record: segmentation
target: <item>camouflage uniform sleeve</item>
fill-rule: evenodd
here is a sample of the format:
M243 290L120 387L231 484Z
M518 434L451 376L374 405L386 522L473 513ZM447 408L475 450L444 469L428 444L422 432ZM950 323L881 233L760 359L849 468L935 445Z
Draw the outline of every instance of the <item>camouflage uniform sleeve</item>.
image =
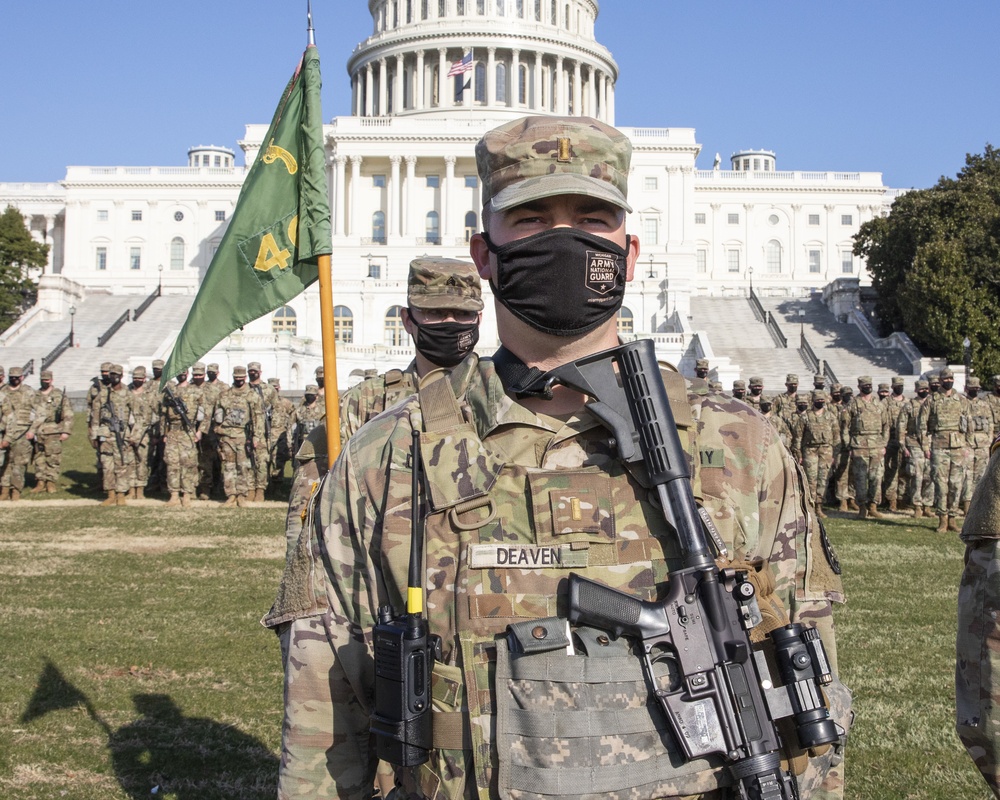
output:
M961 536L966 545L965 565L959 586L956 659L956 730L970 756L995 794L1000 798L1000 687L994 677L1000 675L1000 539L1000 451L995 451L971 501Z
M360 415L360 392L356 386L346 392L341 400L340 417L341 447L346 447L348 441L361 426L362 422Z

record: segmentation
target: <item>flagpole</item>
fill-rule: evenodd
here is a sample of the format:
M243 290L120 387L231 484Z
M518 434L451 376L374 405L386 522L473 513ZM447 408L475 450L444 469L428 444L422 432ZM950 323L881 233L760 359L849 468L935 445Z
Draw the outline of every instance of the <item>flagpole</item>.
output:
M341 450L339 400L336 361L336 346L333 313L333 302L331 264L330 255L318 255L320 308L324 377L324 392L328 463L328 467L332 467Z

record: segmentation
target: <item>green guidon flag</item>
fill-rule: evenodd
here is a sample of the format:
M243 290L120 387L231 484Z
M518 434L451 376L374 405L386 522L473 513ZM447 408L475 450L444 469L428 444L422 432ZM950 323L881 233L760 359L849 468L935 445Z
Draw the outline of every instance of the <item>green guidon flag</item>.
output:
M331 214L328 195L322 127L320 62L316 46L309 46L284 92L257 157L249 171L227 229L164 368L163 375L171 378L197 361L234 330L286 304L318 278L317 256L332 253Z

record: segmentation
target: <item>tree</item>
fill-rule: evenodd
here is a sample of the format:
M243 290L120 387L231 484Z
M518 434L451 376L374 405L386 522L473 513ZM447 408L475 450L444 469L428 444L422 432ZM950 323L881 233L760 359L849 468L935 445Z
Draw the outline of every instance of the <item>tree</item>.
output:
M34 304L38 289L28 273L31 268L41 269L46 265L49 246L38 243L32 237L20 212L11 205L0 216L0 330L5 329Z
M876 313L882 334L903 329L923 350L959 363L963 360L963 338L972 340L974 372L983 375L1000 373L1000 176L1000 152L987 143L983 154L967 154L965 166L954 179L943 177L931 189L910 191L896 199L889 215L864 222L855 238L854 254L866 258L877 294Z

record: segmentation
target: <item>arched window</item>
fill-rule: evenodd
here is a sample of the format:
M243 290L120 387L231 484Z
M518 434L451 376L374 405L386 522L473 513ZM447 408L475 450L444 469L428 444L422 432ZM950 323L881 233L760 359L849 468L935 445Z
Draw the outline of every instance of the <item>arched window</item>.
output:
M624 306L620 308L617 319L617 331L619 336L632 335L634 332L634 319L633 314L628 308Z
M184 268L185 254L185 244L183 238L179 237L175 237L171 240L170 251L170 269L175 270L180 270Z
M496 103L507 104L507 66L503 63L497 63L495 76L496 82Z
M474 89L475 93L474 98L477 103L486 103L486 66L481 62L477 62L475 69L475 74Z
M556 25L558 24L557 11L557 0L551 0L550 7L550 11L549 20L550 24Z
M287 332L294 336L297 332L297 320L295 311L289 306L285 305L275 311L272 317L272 333L276 334L280 333Z
M472 236L477 232L478 224L477 214L473 211L468 211L465 216L465 241L469 242Z
M401 307L397 305L390 308L385 315L384 328L384 345L391 347L399 347L408 345L410 342L409 336L406 332L402 322Z
M766 247L766 271L772 273L780 273L782 270L782 247L780 242L776 240L770 240Z
M439 245L441 242L440 238L439 215L437 211L431 211L426 214L425 229L425 244Z
M372 242L375 244L386 244L385 219L385 215L383 211L379 210L372 214Z
M341 305L337 305L334 309L334 340L348 344L353 342L353 315L348 307Z

